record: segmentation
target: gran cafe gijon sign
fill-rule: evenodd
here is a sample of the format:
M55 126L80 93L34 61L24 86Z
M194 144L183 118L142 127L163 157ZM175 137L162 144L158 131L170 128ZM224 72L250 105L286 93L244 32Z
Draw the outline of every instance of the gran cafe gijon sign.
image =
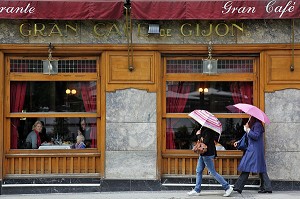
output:
M193 36L198 37L208 37L213 34L217 35L221 37L228 36L234 36L238 32L244 33L245 28L243 23L231 23L227 22L205 23L187 22L183 22L177 26L179 27L166 27L162 24L158 34L161 37L171 37L175 35L175 34L179 34L184 37L189 37ZM80 29L80 24L72 22L60 23L52 22L54 23L32 23L22 23L19 27L20 36L27 37L72 37L79 37ZM99 22L90 27L86 31L91 33L97 38L108 37L112 37L116 35L126 37L127 31L126 24L113 23L109 22ZM144 22L140 23L137 22L134 26L137 28L132 31L136 31L137 37L149 37L148 30L149 24Z

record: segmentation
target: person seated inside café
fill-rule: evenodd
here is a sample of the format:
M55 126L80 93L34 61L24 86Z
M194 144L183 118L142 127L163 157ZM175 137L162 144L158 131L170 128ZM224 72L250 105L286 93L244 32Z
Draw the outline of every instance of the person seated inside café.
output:
M78 135L76 138L75 149L82 149L86 148L86 144L85 146L84 141L85 139L83 135Z
M27 135L26 140L26 148L29 149L38 149L38 148L41 144L40 132L42 131L43 126L41 121L36 121L32 127L32 131Z
M91 140L90 136L91 132L91 128L88 125L85 118L80 118L79 122L79 126L78 135L83 135L85 139L84 144L85 142L86 148L90 148L91 144Z

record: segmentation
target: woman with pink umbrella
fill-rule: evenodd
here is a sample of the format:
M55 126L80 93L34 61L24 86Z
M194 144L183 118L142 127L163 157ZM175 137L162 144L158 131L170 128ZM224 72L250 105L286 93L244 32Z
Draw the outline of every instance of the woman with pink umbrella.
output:
M201 191L202 177L203 171L206 166L210 173L222 186L225 192L223 196L226 197L230 196L233 190L233 189L229 184L220 174L216 172L214 164L214 159L216 156L216 149L214 141L215 141L215 134L217 133L220 135L222 131L222 125L220 121L211 113L205 110L195 110L188 115L197 121L203 126L200 129L196 134L198 135L198 140L203 140L203 142L207 147L207 151L199 156L196 169L196 184L193 190L187 193L190 196L199 196Z
M264 143L263 139L264 133L264 128L261 121L252 115L244 126L244 129L247 134L248 140L248 146L244 154L238 167L238 169L241 173L235 184L233 189L239 193L241 193L249 176L250 172L254 173L258 173L261 180L261 185L260 189L257 193L272 193L271 181L270 180L267 173L266 164L264 154ZM235 148L237 145L237 141L234 144Z

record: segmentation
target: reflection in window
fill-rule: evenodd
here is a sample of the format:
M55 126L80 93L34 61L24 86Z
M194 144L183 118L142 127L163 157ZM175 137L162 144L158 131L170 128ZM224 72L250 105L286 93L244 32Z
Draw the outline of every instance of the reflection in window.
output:
M10 88L11 104L11 112L96 112L96 82L29 82L24 82L18 81L16 82L11 82Z
M167 126L166 133L167 131L166 142L166 149L174 149L191 150L194 143L197 139L195 135L196 131L200 129L201 125L191 118L167 118ZM219 134L217 132L215 135L220 144L224 146L226 150L237 150L233 146L234 141L239 139L244 135L243 125L247 122L248 118L244 119L223 118L219 118L223 128L222 133L219 139Z
M210 112L215 113L227 113L229 112L226 106L238 103L244 103L253 104L253 82L190 82L184 81L180 82L174 81L169 81L166 86L167 106L166 113L187 113L191 112L196 109L204 109Z
M65 147L60 147L63 149L71 148L75 148L76 140L78 135L82 135L84 139L85 148L95 148L97 139L96 132L97 126L96 122L96 118L11 118L11 135L13 139L11 139L11 149L33 149L44 148L42 146L47 146L48 149L55 148L55 149L60 148L56 146L67 146ZM42 129L39 129L40 122L42 125Z

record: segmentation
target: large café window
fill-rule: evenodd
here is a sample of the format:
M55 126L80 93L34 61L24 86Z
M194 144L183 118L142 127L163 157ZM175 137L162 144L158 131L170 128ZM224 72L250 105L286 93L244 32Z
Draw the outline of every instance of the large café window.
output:
M10 149L75 149L96 148L97 138L97 111L96 102L98 98L97 93L97 58L86 58L58 60L58 74L43 74L43 61L41 60L11 58L9 70L9 93L10 105L8 117L10 120ZM34 128L41 125L41 129Z
M255 92L256 79L255 78L255 58L244 58L219 58L218 63L218 74L203 74L203 70L202 59L176 58L166 58L165 63L165 116L163 119L165 126L165 150L188 150L192 149L195 138L195 133L199 128L199 124L187 115L195 109L204 109L214 114L222 122L222 133L218 142L224 146L225 150L236 150L233 146L233 142L243 136L243 125L247 120L247 115L240 113L232 113L225 107L238 103L244 103L253 104L254 98L257 96Z

